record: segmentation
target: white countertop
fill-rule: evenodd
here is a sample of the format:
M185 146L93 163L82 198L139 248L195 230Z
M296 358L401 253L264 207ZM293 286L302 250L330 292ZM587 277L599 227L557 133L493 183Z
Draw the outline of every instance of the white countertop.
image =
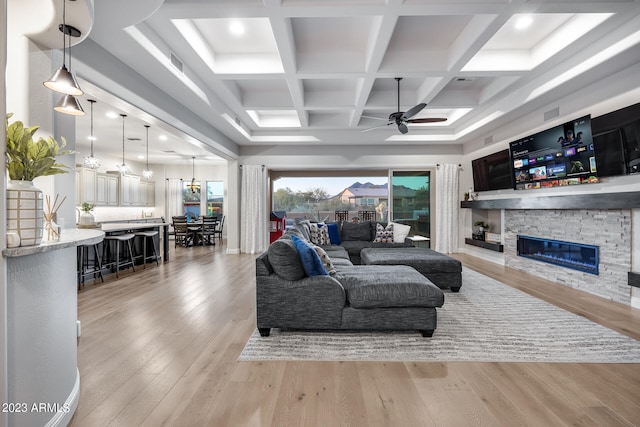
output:
M52 242L42 243L38 245L24 246L13 248L8 248L2 251L3 257L18 257L53 251L70 247L95 244L101 242L104 238L105 232L99 229L63 229L60 234L60 240L56 242Z

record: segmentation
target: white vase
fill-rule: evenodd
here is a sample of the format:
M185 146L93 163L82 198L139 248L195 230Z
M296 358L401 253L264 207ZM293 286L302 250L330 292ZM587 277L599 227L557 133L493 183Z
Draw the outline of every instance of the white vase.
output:
M10 180L7 186L7 232L13 232L17 233L20 239L20 246L28 246L40 244L42 239L43 225L43 200L42 191L33 186L33 181L28 181Z
M95 225L95 219L94 215L89 212L83 212L80 216L79 221L79 225L86 226L90 226Z

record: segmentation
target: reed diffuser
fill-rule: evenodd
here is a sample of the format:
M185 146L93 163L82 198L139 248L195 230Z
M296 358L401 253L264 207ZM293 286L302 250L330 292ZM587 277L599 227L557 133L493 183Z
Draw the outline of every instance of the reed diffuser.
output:
M63 203L66 199L66 195L58 204L59 195L57 193L54 200L51 204L51 196L46 195L46 210L43 214L44 218L44 227L43 240L46 242L54 242L59 240L60 236L60 231L58 225L54 222L57 218L57 212Z

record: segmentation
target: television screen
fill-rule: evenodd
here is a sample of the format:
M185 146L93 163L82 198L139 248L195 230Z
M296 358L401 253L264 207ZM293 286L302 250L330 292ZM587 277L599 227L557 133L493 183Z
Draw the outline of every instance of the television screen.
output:
M603 177L640 173L640 103L639 103L592 119L592 130L598 176Z
M509 147L513 177L513 186L516 190L570 185L581 183L597 182L595 154L589 115L574 120L510 143Z
M513 188L510 163L509 150L506 149L499 152L493 153L489 155L472 161L472 167L474 186L474 191L484 191L504 189L508 189Z

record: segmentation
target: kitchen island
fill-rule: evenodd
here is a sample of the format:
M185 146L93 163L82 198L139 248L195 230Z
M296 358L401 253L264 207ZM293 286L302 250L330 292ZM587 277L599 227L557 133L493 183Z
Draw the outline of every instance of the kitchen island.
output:
M103 240L105 233L100 230L65 230L61 232L60 241L5 249L1 253L6 258L7 274L7 348L11 349L7 356L8 388L9 400L16 410L8 414L8 426L47 426L68 425L78 404L80 391L80 377L77 365L77 341L80 331L77 315L77 295L75 275L77 246L97 244ZM32 410L42 404L46 405L47 410Z
M110 223L103 223L100 229L105 232L106 235L110 235L130 232L147 231L151 230L154 231L159 231L159 235L162 235L162 258L166 263L169 259L169 240L168 235L170 223L162 222L114 222Z

